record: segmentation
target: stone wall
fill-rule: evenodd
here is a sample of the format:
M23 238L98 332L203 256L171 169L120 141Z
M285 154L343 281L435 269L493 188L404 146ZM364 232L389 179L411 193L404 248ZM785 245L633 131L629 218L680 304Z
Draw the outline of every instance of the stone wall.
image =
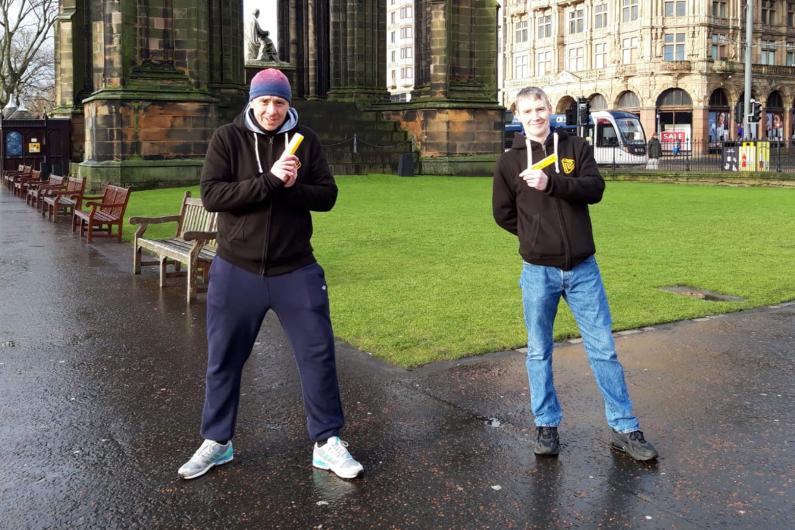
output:
M242 52L242 7L240 2L173 0L63 0L56 26L56 96L58 104L55 114L73 117L73 145L84 147L73 151L73 157L80 163L80 174L89 178L90 185L95 188L105 181L137 187L197 182L208 142L213 130L239 112L246 98Z
M206 146L217 120L214 105L198 102L172 102L137 100L110 101L96 100L85 103L86 131L86 159L99 161L136 159L143 160L162 160L182 158L204 157Z
M384 116L388 119L398 122L412 137L420 155L420 172L424 174L457 175L491 175L497 158L502 151L503 135L503 111L501 107L492 106L491 108L419 107L384 111Z

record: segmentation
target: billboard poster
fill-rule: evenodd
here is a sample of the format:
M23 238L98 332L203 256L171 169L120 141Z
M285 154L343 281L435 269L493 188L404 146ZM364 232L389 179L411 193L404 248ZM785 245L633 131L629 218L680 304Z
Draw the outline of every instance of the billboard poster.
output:
M777 139L775 140L783 139L784 130L783 125L783 115L781 112L775 111L766 113L766 123L767 137L770 139Z
M728 111L712 111L708 113L709 133L709 143L719 143L729 140L729 115Z

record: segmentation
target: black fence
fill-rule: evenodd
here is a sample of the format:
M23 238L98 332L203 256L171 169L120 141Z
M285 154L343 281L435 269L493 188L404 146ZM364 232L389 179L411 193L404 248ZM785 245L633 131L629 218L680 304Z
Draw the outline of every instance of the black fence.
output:
M631 166L633 170L666 171L720 172L778 172L795 174L795 146L788 142L773 140L758 140L717 142L696 140L690 141L661 141L662 155L656 162L651 158L648 164ZM622 168L620 153L617 152L612 161L603 162L600 166L612 169Z

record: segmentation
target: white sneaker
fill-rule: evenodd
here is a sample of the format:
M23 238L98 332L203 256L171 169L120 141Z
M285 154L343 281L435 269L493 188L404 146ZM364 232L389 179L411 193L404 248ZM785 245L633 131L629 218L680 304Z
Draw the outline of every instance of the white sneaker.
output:
M193 455L189 461L179 468L178 473L181 478L186 479L192 479L201 476L214 466L221 465L233 460L233 447L231 439L225 444L220 444L211 440L204 440L201 446Z
M322 447L315 444L313 454L313 466L320 469L326 470L330 470L339 477L347 479L357 478L363 471L363 466L351 456L347 449L348 444L335 435L327 440Z

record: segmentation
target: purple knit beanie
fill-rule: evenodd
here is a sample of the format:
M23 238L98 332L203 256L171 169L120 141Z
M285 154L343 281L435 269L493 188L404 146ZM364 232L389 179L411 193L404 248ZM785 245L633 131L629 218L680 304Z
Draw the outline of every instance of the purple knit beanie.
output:
M291 102L291 88L288 78L279 70L270 68L258 72L251 80L249 96L249 101L262 96L277 96Z

